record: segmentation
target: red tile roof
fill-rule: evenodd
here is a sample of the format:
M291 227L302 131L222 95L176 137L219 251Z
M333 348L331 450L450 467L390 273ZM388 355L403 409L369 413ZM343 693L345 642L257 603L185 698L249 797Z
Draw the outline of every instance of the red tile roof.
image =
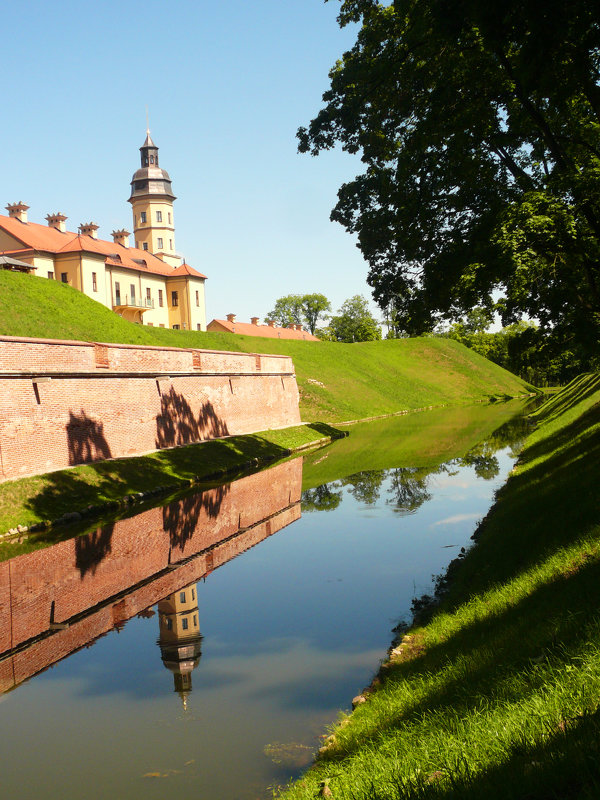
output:
M207 331L220 332L229 332L241 335L270 338L289 339L312 341L320 341L317 337L306 331L288 328L265 325L255 325L250 323L230 322L226 320L213 319L207 326Z
M182 263L179 267L175 268L171 274L176 276L187 275L191 276L196 277L206 278L206 276L196 270L186 263Z
M183 274L205 279L206 276L186 264L174 268L150 252L91 237L67 231L62 232L48 226L30 222L25 223L15 218L0 215L0 227L23 244L23 250L34 250L52 253L83 252L95 253L104 256L106 265L123 267L141 272L170 276ZM23 251L17 250L10 250L15 254Z

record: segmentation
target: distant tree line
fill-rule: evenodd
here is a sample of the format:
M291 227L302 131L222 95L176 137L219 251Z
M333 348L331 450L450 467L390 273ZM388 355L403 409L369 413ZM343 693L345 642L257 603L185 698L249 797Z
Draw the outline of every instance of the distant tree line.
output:
M313 334L324 340L343 342L356 342L377 340L381 339L381 327L370 311L367 300L358 294L344 302L335 316L327 314L331 309L330 301L322 294L314 293L305 295L291 294L278 298L273 309L266 317L284 327L292 323L304 325ZM327 324L319 328L317 324L320 319Z

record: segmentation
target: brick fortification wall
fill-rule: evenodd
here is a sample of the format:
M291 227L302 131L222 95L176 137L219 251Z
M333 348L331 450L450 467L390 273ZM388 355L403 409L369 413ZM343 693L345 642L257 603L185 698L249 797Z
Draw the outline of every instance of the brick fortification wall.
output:
M172 593L192 583L299 518L303 460L299 458L227 485L185 497L162 508L154 508L70 540L0 563L0 694L10 689ZM52 629L52 623L69 623L64 629Z
M65 467L113 457L130 456L227 435L248 433L299 424L298 391L291 358L284 356L33 339L0 336L0 481L56 470Z

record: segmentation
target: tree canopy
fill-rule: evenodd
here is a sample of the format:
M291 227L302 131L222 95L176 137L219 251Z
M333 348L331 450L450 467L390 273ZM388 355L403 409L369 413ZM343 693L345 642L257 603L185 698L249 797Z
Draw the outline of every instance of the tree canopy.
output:
M321 332L323 337L330 340L342 342L350 342L371 341L381 339L381 328L370 312L366 299L358 294L344 302L338 311L337 315L331 317L327 329Z
M389 6L373 0L342 0L339 23L360 22L356 43L330 71L331 88L323 95L324 106L308 127L298 130L299 150L315 155L340 143L347 152L360 154L365 171L341 187L331 217L358 236L358 245L369 264L368 281L380 306L393 309L402 331L413 334L431 330L440 319L456 319L475 306L499 309L504 325L527 315L538 320L541 330L562 331L563 336L597 341L600 308L600 16L597 5L586 0L511 0L489 4L476 0L396 0Z
M331 310L330 301L322 294L316 293L302 295L292 294L277 299L274 309L268 313L267 318L273 320L283 327L294 323L304 325L314 334L318 320L327 318L327 312Z

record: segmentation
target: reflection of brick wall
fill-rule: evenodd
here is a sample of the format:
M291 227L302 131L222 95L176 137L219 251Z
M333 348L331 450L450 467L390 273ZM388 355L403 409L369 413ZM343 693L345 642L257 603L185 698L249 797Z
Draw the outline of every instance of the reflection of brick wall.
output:
M0 481L107 458L134 455L162 448L223 436L254 432L299 423L298 392L291 358L283 356L145 347L0 337Z
M0 564L0 693L14 686L182 587L200 578L299 518L302 470L302 459L296 459L232 483L197 495L191 495L162 508L151 509L131 518L114 523L107 547L82 565L81 551L94 554L94 542L100 538L97 531ZM50 622L61 623L68 621L70 627L50 633ZM29 643L25 649L10 653L24 643ZM183 528L187 533L184 542L179 534Z

